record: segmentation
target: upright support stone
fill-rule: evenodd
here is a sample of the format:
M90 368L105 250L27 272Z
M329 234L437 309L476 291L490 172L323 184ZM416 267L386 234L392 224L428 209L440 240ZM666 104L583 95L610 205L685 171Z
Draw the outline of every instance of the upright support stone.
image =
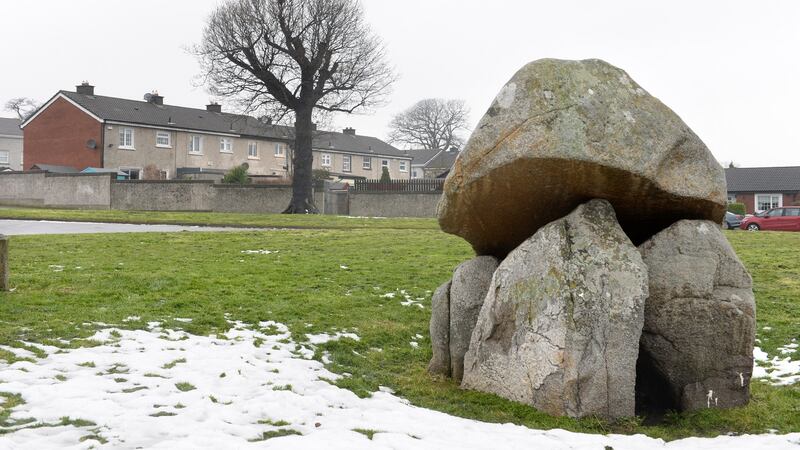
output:
M8 290L9 286L8 279L9 281L8 254L8 237L4 235L0 235L0 291L4 291Z

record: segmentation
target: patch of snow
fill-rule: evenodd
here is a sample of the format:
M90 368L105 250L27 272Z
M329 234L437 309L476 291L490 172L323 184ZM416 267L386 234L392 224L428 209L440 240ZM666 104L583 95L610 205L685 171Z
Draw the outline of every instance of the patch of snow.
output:
M761 328L763 329L761 330L769 331L773 329L773 328L769 326L765 326Z
M773 385L788 385L800 382L800 360L793 361L790 357L783 358L776 356L770 359L767 353L758 348L754 347L754 359L755 363L752 378L763 378ZM778 349L782 354L785 347Z
M348 270L349 268L348 266L344 265L340 265L340 268L344 270Z
M237 322L222 338L187 335L179 331L164 333L187 336L179 349L161 338L161 333L143 330L116 330L120 339L90 348L67 349L31 363L0 364L3 391L20 394L26 403L12 409L9 421L32 418L34 422L3 430L0 449L97 448L261 448L326 449L441 448L478 449L492 448L601 449L607 446L619 449L648 450L720 449L729 450L758 448L796 449L800 433L691 438L669 442L640 435L627 436L574 433L559 429L537 430L511 424L483 423L409 405L407 400L397 397L392 389L382 386L369 398L361 398L324 380L335 380L341 377L325 369L321 362L297 357L295 344L285 335L266 335ZM302 435L279 437L259 442L249 441L279 428L294 430ZM88 426L56 426L64 416L95 422ZM371 441L353 429L378 430ZM99 330L95 338L110 336L112 330ZM266 422L286 421L290 424L278 428ZM107 443L85 438L93 434ZM265 342L256 348L255 339ZM188 383L178 390L177 383Z
M274 253L278 253L278 251L273 251L263 249L265 250L242 250L241 253L246 254L251 254L268 255Z
M64 266L60 265L49 265L48 268L52 269L53 272L61 272L64 270Z
M122 320L122 322L138 321L142 318L140 316L132 315L133 316L129 316Z
M336 341L343 338L348 338L356 341L360 341L360 337L354 333L344 332L337 332L332 334L325 333L315 334L307 334L305 335L311 344L316 345L326 343L332 341Z
M193 319L189 318L174 318L173 320L177 321L178 322L187 323L191 323Z
M18 348L5 345L0 345L0 349L4 350L13 354L18 358L26 358L35 359L36 355L32 352L28 350L22 348Z
M411 341L410 343L409 341L410 346L416 349L419 348L419 343L415 341Z
M394 298L396 295L396 293L392 292L388 293L386 293L380 296L380 297L385 298Z

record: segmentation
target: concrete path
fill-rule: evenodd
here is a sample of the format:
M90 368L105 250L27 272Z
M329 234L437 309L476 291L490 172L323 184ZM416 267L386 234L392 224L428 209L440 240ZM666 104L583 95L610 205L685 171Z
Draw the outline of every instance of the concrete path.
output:
M7 235L67 234L113 233L148 232L210 231L241 231L262 230L264 229L246 228L218 227L185 226L177 225L152 225L130 224L104 223L21 220L0 220L0 234Z

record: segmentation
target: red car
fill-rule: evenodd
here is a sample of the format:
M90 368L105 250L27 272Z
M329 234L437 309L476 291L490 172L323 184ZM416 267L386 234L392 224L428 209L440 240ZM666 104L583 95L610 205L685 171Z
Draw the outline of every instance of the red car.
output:
M744 218L740 226L741 229L752 231L766 230L777 231L800 231L800 206L786 207L774 208L768 211Z

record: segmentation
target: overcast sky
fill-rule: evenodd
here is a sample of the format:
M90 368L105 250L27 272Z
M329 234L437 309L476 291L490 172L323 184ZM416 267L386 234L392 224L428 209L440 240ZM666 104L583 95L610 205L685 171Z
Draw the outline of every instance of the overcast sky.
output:
M367 115L335 117L335 128L353 126L358 133L385 138L390 117L426 97L463 98L471 108L471 123L474 127L504 83L526 62L547 57L570 59L601 58L627 71L639 84L677 112L702 139L721 162L735 161L740 166L800 165L800 0L671 1L395 0L363 0L368 21L387 46L388 56L400 75L389 104ZM45 101L60 89L71 89L84 79L95 85L97 94L137 99L156 88L168 104L202 107L211 99L202 87L197 87L198 63L185 49L200 40L205 18L220 0L126 0L1 0L0 5L0 103L18 95ZM0 111L0 116L12 117L12 112Z

